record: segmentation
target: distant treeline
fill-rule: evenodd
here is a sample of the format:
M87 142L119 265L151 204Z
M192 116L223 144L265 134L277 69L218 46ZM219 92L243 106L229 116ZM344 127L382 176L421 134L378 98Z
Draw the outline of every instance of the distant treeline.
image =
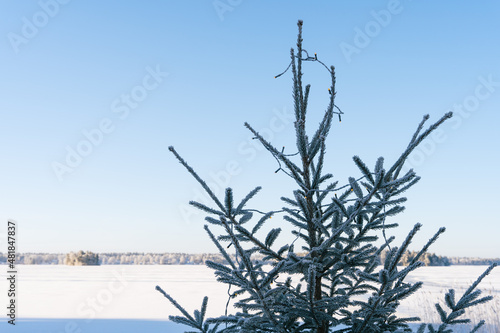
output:
M186 264L193 265L204 264L207 259L218 263L225 263L223 256L219 254L198 254L176 253L140 253L136 252L120 253L100 253L91 258L98 258L98 263L93 262L89 263L86 259L81 260L80 257L86 258L91 256L84 254L94 254L91 252L86 252L80 251L75 253L71 252L67 254L37 253L25 253L17 254L16 264L37 265L41 264L48 265L93 265L97 264L106 265L152 265L156 264L161 265L182 265ZM0 264L6 264L7 260L7 253L0 253Z
M79 251L75 253L73 252L68 253L65 257L64 262L65 265L79 266L96 265L100 265L101 263L100 258L99 260L99 255L89 251L83 252L85 251Z
M207 259L215 262L224 264L225 260L221 254L198 254L176 253L140 253L136 252L122 253L101 253L94 255L90 252L80 252L65 254L37 253L27 253L17 254L16 263L28 265L40 264L49 265L62 265L67 264L74 265L89 264L94 265L98 264L105 265L192 265L204 264ZM500 265L500 258L493 259L475 258L449 257L439 256L432 253L425 253L420 261L429 266L468 265L489 265L496 262ZM411 251L407 251L401 261L403 265L409 262L413 259L417 252ZM0 253L0 264L7 264L7 253ZM381 258L382 263L386 253L382 253Z
M447 266L451 265L451 259L447 257L439 256L433 253L425 253L420 257L419 261L423 262L425 266ZM401 261L400 259L399 264L405 266L411 263L412 260L417 256L418 252L416 251L406 251L403 255ZM380 263L384 263L388 251L383 251L380 257Z

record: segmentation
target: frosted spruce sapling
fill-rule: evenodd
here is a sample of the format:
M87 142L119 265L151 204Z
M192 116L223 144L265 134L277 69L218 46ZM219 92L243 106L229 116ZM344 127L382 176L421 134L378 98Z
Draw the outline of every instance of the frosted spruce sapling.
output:
M160 287L156 287L183 315L170 316L170 320L189 326L200 332L400 332L412 332L408 323L421 321L418 317L400 318L395 314L400 301L411 295L422 286L421 281L413 284L404 281L408 274L423 264L418 260L445 229L441 228L405 267L397 266L421 225L417 223L399 247L391 247L394 237L386 238L385 229L398 227L397 223L387 223L386 219L403 211L406 198L400 196L420 179L412 169L402 175L403 165L410 154L430 133L453 115L450 111L424 131L424 124L430 117L425 115L403 153L391 166L385 168L383 157L379 158L372 170L356 155L353 159L361 174L359 178L350 177L346 185L340 186L330 173L324 173L327 138L334 119L344 114L335 103L335 67L329 67L302 48L302 21L298 21L297 52L292 48L290 66L293 79L293 97L295 117L296 154L288 155L268 142L249 124L244 123L254 136L277 161L281 172L290 178L298 187L290 196L280 198L287 205L280 210L265 212L247 207L249 202L262 188L256 187L239 203L235 204L232 188L226 189L224 198L219 198L177 152L173 147L168 148L211 197L213 207L193 201L189 203L207 213L205 220L222 232L217 237L206 224L204 228L227 262L223 264L207 261L206 265L213 269L218 281L228 285L231 291L230 296L238 313L222 315L216 318L205 319L208 298L204 298L201 309L191 315ZM332 79L328 105L317 130L311 137L306 134L306 119L310 85L302 86L302 64L307 61L319 63L327 69ZM448 332L449 325L468 322L462 318L465 308L488 301L491 297L481 297L476 285L492 270L492 265L456 303L453 289L444 297L451 313L436 305L443 323L438 327L422 324L417 332ZM259 229L275 214L283 214L283 220L293 226L293 234L306 244L297 252L293 243L275 247L282 228L274 228L265 235L260 235ZM389 249L384 262L379 263L379 254L385 249ZM380 246L375 245L381 232L385 242ZM289 277L283 282L276 282L278 275ZM235 251L235 259L229 255L228 251Z

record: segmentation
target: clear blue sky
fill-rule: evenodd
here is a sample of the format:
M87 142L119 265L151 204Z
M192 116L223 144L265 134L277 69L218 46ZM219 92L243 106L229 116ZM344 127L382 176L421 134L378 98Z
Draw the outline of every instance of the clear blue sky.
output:
M275 145L294 153L290 73L274 79L289 63L289 51L296 41L296 20L304 19L304 48L337 69L337 103L345 113L341 123L334 123L327 145L329 155L327 169L342 183L359 174L351 159L356 154L372 167L379 155L393 162L405 148L422 116L429 113L433 122L452 109L456 117L442 126L442 131L411 157L411 163L422 179L408 194L407 210L395 219L401 228L387 232L401 240L417 221L424 225L412 248L417 249L442 225L449 229L430 250L442 255L500 257L500 220L498 213L500 121L500 3L493 1L477 4L473 2L375 1L356 2L324 1L310 2L228 1L0 1L0 189L0 251L6 252L5 236L7 219L17 220L19 252L63 252L83 249L101 252L217 252L203 230L203 214L188 208L187 201L200 198L201 189L167 149L170 144L219 192L229 183L238 199L259 184L264 189L251 205L262 210L281 209L280 196L290 194L294 186L284 174L275 174L278 165L268 153L257 149L243 125L246 120L269 137ZM304 80L312 84L309 124L317 124L328 102L328 73L317 64L306 63ZM279 217L270 220L269 227L285 225Z

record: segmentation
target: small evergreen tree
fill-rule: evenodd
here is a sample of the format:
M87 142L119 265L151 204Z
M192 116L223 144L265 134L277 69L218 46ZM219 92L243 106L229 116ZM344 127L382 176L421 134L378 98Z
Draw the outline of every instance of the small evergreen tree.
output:
M187 162L173 148L169 148L178 160L199 183L212 199L215 206L210 207L195 201L189 203L209 214L205 220L223 232L217 237L206 224L205 230L227 262L222 264L207 260L206 265L213 269L218 281L233 288L234 305L240 312L205 320L208 297L203 300L201 310L196 310L193 317L160 287L156 287L184 316L170 316L170 320L187 325L201 332L401 332L412 332L407 323L419 321L417 317L397 318L396 310L401 301L423 286L421 282L413 284L405 282L406 275L424 264L420 260L430 246L445 229L441 227L421 250L404 267L398 266L410 243L422 225L416 224L399 247L391 247L394 237L385 239L385 229L397 227L396 223L387 223L386 219L403 211L406 199L400 195L420 180L413 170L401 174L404 163L411 152L434 130L453 114L448 113L423 132L423 127L429 116L425 116L401 156L390 167L384 167L384 158L379 158L372 170L357 156L352 159L363 175L357 179L351 177L344 186L332 181L333 175L324 172L326 141L334 117L344 113L335 105L335 69L324 65L316 56L310 56L302 47L302 21L298 21L297 53L291 49L291 68L293 76L293 92L297 154L287 155L267 141L247 123L244 124L279 163L279 170L289 176L297 185L297 189L288 197L281 198L286 205L282 210L264 213L246 206L261 188L257 186L236 205L231 187L226 189L224 198L218 198ZM327 68L331 76L331 82L329 103L317 130L312 136L307 136L305 127L310 85L302 86L302 65L304 61L318 62ZM493 264L473 284L459 300L455 301L454 289L444 296L450 313L435 304L443 323L438 327L421 325L417 332L450 332L449 325L469 322L461 318L465 308L488 301L491 297L479 298L478 283L494 268ZM270 217L279 213L284 214L283 218L296 229L291 232L306 243L298 254L293 243L276 248L275 244L282 228L272 229L267 235L259 236L259 230ZM378 237L373 233L382 231L385 243L375 246ZM380 255L384 249L389 249L379 267ZM233 257L227 252L230 245L237 255ZM276 282L278 276L288 276L284 282ZM485 322L481 322L474 328L475 332ZM271 269L264 262L272 262Z

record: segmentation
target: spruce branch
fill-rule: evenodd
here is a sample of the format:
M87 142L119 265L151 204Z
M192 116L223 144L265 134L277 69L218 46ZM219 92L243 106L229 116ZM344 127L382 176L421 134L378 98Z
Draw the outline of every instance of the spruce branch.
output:
M258 297L259 304L268 320L272 323L277 332L286 332L276 319L274 314L270 310L259 286L257 282L257 278L255 275L253 266L252 262L248 256L239 243L238 239L232 231L227 222L224 218L220 218L225 227L226 231L231 237L236 249L238 253L241 257L244 264L249 274L250 280L250 284L252 289Z
M455 303L455 291L451 288L445 296L445 303L452 312L448 313L443 309L439 303L434 304L441 319L442 323L436 332L448 332L447 327L451 325L470 323L471 321L469 318L459 319L459 317L464 316L466 308L474 306L488 302L494 297L488 296L478 299L481 293L481 290L475 290L479 284L497 265L493 264L488 267L465 292L462 296L459 301ZM473 328L472 332L477 331L485 322L481 321ZM428 327L431 332L435 331L432 325L428 323Z
M445 121L453 116L453 112L449 112L444 115L435 123L428 128L428 129L418 136L417 136L420 131L420 125L415 133L407 148L400 157L389 170L386 174L387 181L393 180L396 174L392 174L397 170L400 170L411 152L431 133Z
M304 186L300 180L302 172L298 166L297 166L290 160L284 154L278 150L268 142L256 131L245 121L245 127L247 127L252 133L261 143L266 150L267 150L279 161L281 160L289 170L291 174L286 173L296 181L301 188L304 188ZM280 168L281 170L281 165Z
M242 210L249 200L255 196L261 189L261 188L262 187L258 186L247 195L240 203L236 208L235 211L235 215L238 215Z
M222 211L224 211L224 207L222 204L203 179L201 179L191 166L189 166L185 160L177 153L173 146L170 146L168 149L171 151L178 160L188 171L198 182L217 205Z
M177 316L169 316L169 319L174 322L190 326L197 329L202 333L209 333L208 324L204 322L208 300L208 297L204 297L200 311L196 310L194 312L194 318L176 301L160 287L156 286L156 290L158 291L166 298L182 313L183 317Z

